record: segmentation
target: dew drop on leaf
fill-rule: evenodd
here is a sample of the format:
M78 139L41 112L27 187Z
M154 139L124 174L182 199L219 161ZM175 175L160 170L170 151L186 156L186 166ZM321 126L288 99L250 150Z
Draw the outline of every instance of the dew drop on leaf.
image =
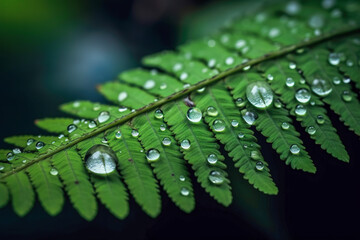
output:
M240 139L244 138L245 134L244 136L244 133L238 133L238 138Z
M290 62L289 65L290 70L291 69L295 69L296 68L296 64L294 62Z
M117 139L121 139L122 137L122 135L120 131L117 131L115 134L115 138Z
M246 103L243 98L237 98L235 101L236 106L242 108L240 107L244 107Z
M22 151L18 148L14 148L13 151L14 154L20 154L21 152Z
M180 191L181 195L186 196L187 196L191 193L190 192L186 187L183 187L183 189L182 187Z
M186 140L181 141L181 148L186 150L190 148L191 146L191 144L189 140L188 139L184 139Z
M311 94L310 93L307 89L303 88L302 89L298 89L296 92L295 97L297 101L301 103L305 103L309 102L311 98Z
M120 112L124 112L129 108L125 107L119 107L118 111Z
M240 39L236 41L235 46L236 49L239 49L245 46L246 44L245 40Z
M161 109L157 109L154 114L155 118L160 119L161 119L165 116L164 115Z
M15 155L14 153L10 152L8 153L7 153L6 157L7 161L12 161L14 159Z
M224 181L225 179L222 173L218 171L214 170L215 171L211 171L208 177L211 183L215 184L216 185L221 185Z
M273 75L269 74L268 73L267 78L270 82L271 81L274 79Z
M118 96L118 101L120 102L124 101L127 97L128 96L127 92L120 92Z
M343 77L343 83L347 84L350 83L351 79L349 77L345 77L344 79Z
M342 94L342 99L346 102L350 102L352 100L352 96L349 91L345 90L344 90Z
M64 134L60 134L58 137L58 139L60 139L64 138Z
M346 64L348 67L352 67L354 64L355 63L351 60L349 58L346 62Z
M339 77L335 76L333 79L333 83L336 85L339 85L341 83L341 79Z
M262 81L259 81L252 83L247 86L246 93L247 98L250 103L257 108L261 109L265 109L266 107L270 106L273 100L273 93L270 87L266 82Z
M218 112L216 108L212 106L209 106L207 109L207 114L210 116L216 117L218 114Z
M301 104L300 104L296 106L295 109L295 114L298 116L304 116L307 112L307 110L305 106Z
M283 122L281 125L282 129L287 130L288 130L290 126L287 122Z
M281 103L280 99L276 99L274 102L274 106L277 108L281 108L282 107L282 103Z
M171 144L172 143L170 138L168 137L164 137L162 141L162 144L165 146L170 146Z
M180 174L179 179L180 181L184 182L186 180L185 176L181 175Z
M99 123L103 123L109 120L110 118L110 113L106 111L104 111L100 113L98 117L98 119Z
M213 122L212 126L213 124L213 128L215 132L223 132L225 129L225 124L223 120L217 119Z
M146 154L146 159L147 157L148 162L155 162L159 160L160 156L160 152L156 149L149 149Z
M292 79L294 78L288 77L286 80L286 86L291 87L293 87L295 84L294 80Z
M131 135L134 137L138 137L139 133L138 131L134 129L133 131L132 129Z
M261 157L260 153L258 151L254 150L250 152L250 157L254 160L259 160Z
M188 77L188 73L184 72L182 74L181 72L180 79L182 81L183 81L187 79Z
M28 138L26 145L27 143L27 147L28 146L32 145L35 141L34 139L30 138L29 140Z
M339 64L340 62L340 58L338 54L336 53L330 53L328 59L328 60L330 64L335 66Z
M196 123L201 121L202 117L202 113L200 109L198 108L189 108L188 112L187 110L187 115L186 115L189 121Z
M85 165L87 169L91 172L96 174L103 175L109 174L115 171L116 167L116 163L118 160L116 156L116 155L112 149L105 145L98 144L90 148L87 152L85 156Z
M296 1L292 1L288 3L285 8L285 12L290 15L297 15L295 14L299 13L300 9L301 9L301 5L297 2Z
M301 149L297 146L299 145L294 144L292 146L291 144L290 151L291 153L295 155L298 154L299 154L300 150Z
M181 63L176 63L175 65L174 63L173 70L173 71L177 72L175 71L180 71L182 68L183 67Z
M253 125L255 121L257 118L257 117L256 113L249 111L246 109L245 109L241 111L242 117L247 124L252 125Z
M256 170L261 171L264 169L264 165L263 162L259 161L258 161L255 166Z
M144 89L148 89L147 90L151 89L155 87L155 81L150 79L151 80L147 80L144 85L144 87L143 85Z
M232 127L236 128L237 126L238 128L239 122L236 120L232 120L231 123Z
M0 171L2 171L6 168L4 166L0 165Z
M234 58L232 57L227 57L225 61L226 65L230 65L234 63Z
M54 176L58 175L58 170L55 168L51 168L50 173L50 174Z
M159 131L163 131L162 132L166 130L166 126L163 124L161 124L159 128L161 130Z
M313 135L316 133L316 128L313 126L309 126L306 131L307 131L308 134Z
M40 141L36 143L36 149L38 150L42 149L45 145L45 143L41 141Z
M72 133L73 132L77 129L76 125L72 124L70 124L67 128L68 133Z
M88 127L91 129L96 127L97 126L96 122L92 120L92 121L89 122Z
M209 164L213 165L217 163L218 159L218 157L214 154L210 154L209 156L208 154L207 160Z
M167 84L165 83L161 83L159 88L161 89L159 90L163 90L167 88Z
M216 63L216 60L214 59L210 59L208 62L208 67L211 68L215 67Z
M312 82L311 87L312 91L319 96L323 97L326 96L332 92L332 88L331 86L326 80L322 79L314 79Z

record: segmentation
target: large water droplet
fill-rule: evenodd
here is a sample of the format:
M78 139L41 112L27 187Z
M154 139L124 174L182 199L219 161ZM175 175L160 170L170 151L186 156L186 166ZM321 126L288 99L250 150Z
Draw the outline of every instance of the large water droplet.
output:
M138 131L134 129L133 131L132 129L131 135L134 137L138 137L139 133Z
M202 113L200 109L198 108L189 108L188 112L187 110L187 115L186 115L189 121L196 123L201 121L202 117Z
M217 163L218 159L218 157L214 154L210 154L209 156L208 154L207 160L209 164L213 165Z
M295 109L295 114L299 116L304 116L307 112L307 110L305 106L301 104L300 104L296 106Z
M342 94L342 99L346 102L350 102L352 100L352 96L350 92L346 90L344 90Z
M36 149L40 150L41 149L45 146L45 143L41 141L40 141L36 143Z
M218 171L214 170L215 171L211 171L208 178L209 178L210 182L214 184L219 185L223 183L225 179L222 173Z
M7 152L6 158L8 161L12 161L14 159L15 155L14 153L10 152L8 154Z
M162 144L165 146L170 146L171 144L172 143L170 138L168 137L164 137L162 141Z
M35 142L35 140L31 138L27 140L27 146L29 146Z
M76 125L72 124L70 124L67 128L68 133L72 133L73 132L77 129Z
M306 103L310 101L311 97L311 96L310 92L306 89L303 88L298 90L297 91L295 95L296 100L301 103Z
M323 79L314 79L312 82L311 87L312 91L316 94L323 97L326 96L331 93L332 89L331 85L325 80Z
M316 128L313 126L309 126L307 129L308 134L313 135L316 133Z
M50 173L50 174L54 176L58 175L58 170L55 168L51 168Z
M290 151L291 153L295 155L295 154L299 154L300 150L301 149L297 146L299 145L294 144L292 146L291 144Z
M186 140L181 141L181 148L185 149L186 150L190 148L191 144L189 140L188 139L184 139Z
M241 111L242 116L246 123L250 125L253 125L255 121L257 118L257 117L256 113L249 111L246 109L245 109Z
M183 189L182 187L180 191L181 195L186 196L187 196L191 193L190 192L186 187L183 187Z
M249 84L246 90L246 95L249 102L254 106L258 108L263 109L271 105L271 104L273 100L273 93L270 87L266 82L262 81L258 81L253 83Z
M209 106L207 109L207 113L209 116L213 116L214 117L218 115L218 112L216 108L212 106Z
M98 117L98 119L99 123L103 123L109 120L110 118L110 113L106 111L104 111L100 113Z
M218 119L214 121L213 124L213 128L215 132L223 132L225 129L225 125L224 121L223 121L219 119Z
M264 165L263 162L259 161L258 161L255 166L256 170L261 171L264 169Z
M161 109L157 109L154 114L155 118L160 119L161 119L165 116L164 115Z
M330 53L328 59L329 63L332 65L338 65L340 62L340 58L338 54L336 53Z
M160 156L160 152L156 149L152 149L148 150L146 154L146 159L147 157L148 162L157 162L155 161L159 160Z
M98 144L90 148L87 152L85 156L85 165L88 170L93 173L102 175L111 173L115 171L116 167L116 162L118 161L116 155L112 149L107 146Z
M322 115L318 115L316 120L318 124L324 124L325 120L323 116Z

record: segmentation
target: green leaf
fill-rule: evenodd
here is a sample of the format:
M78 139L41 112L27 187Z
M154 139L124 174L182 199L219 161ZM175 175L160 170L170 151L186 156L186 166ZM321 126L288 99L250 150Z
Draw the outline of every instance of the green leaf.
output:
M4 184L0 183L0 207L2 207L6 206L9 200L9 194L7 186Z

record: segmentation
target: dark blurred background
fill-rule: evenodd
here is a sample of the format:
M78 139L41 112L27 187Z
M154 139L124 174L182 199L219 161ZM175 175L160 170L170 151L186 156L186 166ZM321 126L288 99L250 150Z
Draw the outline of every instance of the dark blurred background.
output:
M260 1L150 0L116 1L60 1L40 0L36 1L0 0L0 102L2 111L0 138L18 134L42 134L33 124L35 118L66 116L57 109L61 103L81 99L106 102L94 89L97 84L114 79L123 70L139 66L142 56L167 49L172 49L187 40L210 34L238 13L254 11L261 5ZM277 155L261 136L257 136L263 147L263 154L270 163L271 171L280 191L278 196L266 196L253 189L232 166L231 159L228 163L234 195L234 203L227 209L217 204L196 183L197 203L196 210L190 214L181 213L163 193L163 211L157 219L151 219L130 199L131 213L125 221L119 221L100 206L98 216L90 223L80 218L68 201L59 217L47 216L38 202L27 217L20 218L15 215L10 205L0 211L0 239L193 239L357 239L360 210L358 192L360 184L358 180L359 158L359 139L340 123L336 115L330 114L351 157L351 164L341 163L326 153L304 134L305 144L318 168L316 175L291 170L280 161ZM1 148L9 147L2 142Z

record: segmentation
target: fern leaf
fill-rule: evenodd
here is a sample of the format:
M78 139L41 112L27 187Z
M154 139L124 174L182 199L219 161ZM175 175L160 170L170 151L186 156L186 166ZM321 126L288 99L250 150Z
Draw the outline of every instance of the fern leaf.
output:
M6 206L9 200L9 195L7 186L4 184L0 183L0 207L2 207Z
M40 119L35 121L35 124L39 127L49 132L56 133L62 133L67 132L67 127L74 122L74 119L68 118L47 118L45 119Z

